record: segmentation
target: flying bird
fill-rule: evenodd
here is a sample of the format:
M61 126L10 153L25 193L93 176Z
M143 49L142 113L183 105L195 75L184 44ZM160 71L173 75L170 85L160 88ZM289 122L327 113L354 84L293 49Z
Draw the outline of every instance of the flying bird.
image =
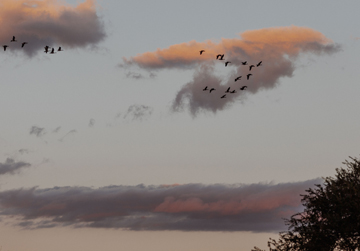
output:
M221 98L225 98L226 96L226 94L221 97Z
M224 54L222 54L219 60L224 60Z
M224 92L228 93L230 91L230 87L228 87L228 89Z
M63 51L61 47L60 48L59 46L58 51Z
M245 61L241 63L243 64L241 65L247 65L247 61Z
M245 90L247 87L248 86L244 86L239 89L241 90Z
M240 76L236 78L235 81L235 82L241 79L242 76Z
M55 54L54 49L53 47L50 53L51 54Z
M43 52L48 53L48 50L50 47L46 45L44 48L46 50Z
M23 42L21 47L23 48L25 45L25 44L29 44L27 42Z
M249 67L249 71L251 71L252 68L256 66L254 65L250 65Z
M202 90L204 91L208 90L207 87L209 86L207 86Z
M234 90L229 93L236 93L236 91Z
M216 57L216 59L220 59L218 58L224 55L223 54L218 54Z
M205 50L201 50L200 53L201 56L204 51L205 53Z
M230 63L232 62L228 61L226 62L225 63L225 67Z
M210 91L210 93L215 90L217 90L215 88L211 88Z
M4 51L6 51L6 48L9 46L7 45L3 45Z
M258 67L262 65L262 61L260 61L256 66Z
M251 75L252 77L252 74L247 74L247 79L248 81Z
M13 36L12 40L9 42L17 42L17 40L15 40L15 36Z

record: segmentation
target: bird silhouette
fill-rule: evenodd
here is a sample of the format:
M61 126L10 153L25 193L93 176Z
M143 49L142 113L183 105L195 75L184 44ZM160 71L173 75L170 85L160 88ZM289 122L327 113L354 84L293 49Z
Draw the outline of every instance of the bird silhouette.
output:
M55 54L54 50L55 50L53 47L50 53L51 54Z
M63 51L61 47L60 48L59 46L58 51Z
M218 58L222 56L222 54L218 54L216 57L216 59L220 59Z
M17 40L15 40L15 36L13 36L12 40L9 41L12 42L17 42Z
M224 92L229 93L230 89L230 87L228 87L228 89Z
M200 53L201 56L204 51L205 53L205 50L201 50Z
M248 81L251 75L252 77L252 74L247 74L247 79Z
M241 65L247 65L247 61L245 61L241 63L243 64Z
M260 61L256 66L258 67L262 65L262 61Z
M224 54L222 54L219 60L224 60Z
M217 90L215 88L211 88L210 91L210 93L215 90Z
M23 42L21 47L23 48L26 44L29 44L27 42Z
M207 87L209 86L207 86L202 90L204 91L208 90Z
M241 79L242 76L240 76L236 78L235 81L235 82Z
M236 91L234 90L229 93L236 93Z
M221 98L225 98L226 96L226 94L221 97Z
M46 45L44 48L46 50L43 52L48 53L48 51L50 47Z
M226 62L225 63L225 67L230 63L232 62L228 61Z
M248 86L244 86L239 89L241 90L245 90L247 87Z
M252 68L256 66L254 65L250 65L249 67L249 71L251 71Z
M4 51L6 51L6 48L9 46L7 45L3 45Z

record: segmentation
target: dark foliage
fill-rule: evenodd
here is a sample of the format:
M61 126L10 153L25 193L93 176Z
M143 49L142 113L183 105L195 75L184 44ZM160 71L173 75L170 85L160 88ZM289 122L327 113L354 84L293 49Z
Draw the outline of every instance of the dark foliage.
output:
M311 189L306 190L307 194L302 195L302 203L305 208L304 212L298 213L294 215L289 219L285 219L285 223L289 226L288 231L280 233L279 240L270 239L268 246L270 251L315 251L328 251L339 250L352 251L359 250L360 246L360 163L359 159L350 157L352 161L345 161L346 169L341 168L336 170L335 178L331 177L324 178L324 185L316 185L315 189ZM255 247L253 251L261 249Z

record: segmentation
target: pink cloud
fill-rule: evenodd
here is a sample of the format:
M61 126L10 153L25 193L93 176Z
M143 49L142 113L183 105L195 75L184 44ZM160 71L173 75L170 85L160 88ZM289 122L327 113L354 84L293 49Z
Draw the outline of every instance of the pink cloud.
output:
M45 45L52 46L60 46L67 48L80 48L88 46L94 46L105 38L106 34L102 23L96 12L96 5L94 0L86 0L74 7L59 0L46 0L42 1L34 0L2 0L0 4L0 25L2 29L0 36L0 41L1 45L8 45L7 52L22 51L31 56L44 51ZM14 35L18 42L9 42ZM29 42L22 49L21 42Z
M240 38L227 39L223 37L220 42L207 41L203 42L193 41L172 45L167 48L149 52L142 53L132 57L123 59L125 65L136 65L147 70L176 68L181 69L195 69L194 77L179 90L172 104L172 111L180 111L187 108L194 117L200 112L207 111L215 113L229 107L237 100L245 99L246 94L254 94L261 90L271 89L278 85L283 77L292 77L296 68L294 63L300 55L308 53L319 55L328 55L339 51L340 47L320 32L306 27L288 26L290 27L277 27L246 31L240 34ZM217 54L224 54L225 61L230 61L229 68L234 69L225 78L218 76L214 73L216 64L224 65L224 61L216 60ZM226 95L226 98L220 99L229 87L236 93ZM207 86L216 90L211 93L202 91ZM262 60L262 66L253 68L250 72L249 65L257 65ZM234 79L239 76L243 76L241 80L235 83ZM239 90L244 84L248 87L245 91ZM249 80L245 79L248 73L252 74ZM202 49L206 51L202 55L198 52ZM245 66L241 63L245 61L249 63Z

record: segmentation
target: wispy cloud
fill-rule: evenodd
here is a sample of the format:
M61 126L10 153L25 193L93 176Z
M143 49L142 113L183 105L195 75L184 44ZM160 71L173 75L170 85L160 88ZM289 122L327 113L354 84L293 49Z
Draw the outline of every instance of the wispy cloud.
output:
M29 150L27 149L21 149L17 151L22 155L23 154L28 154L29 152Z
M128 78L138 79L151 78L155 78L156 76L156 74L152 72L148 73L148 76L144 76L144 75L138 72L135 72L129 71L124 75Z
M138 105L134 104L129 107L126 114L124 115L124 119L129 118L130 118L133 120L140 120L146 119L151 116L152 112L153 112L153 108L145 105Z
M45 129L46 128L42 128L37 126L32 126L30 129L30 135L32 135L32 134L38 137L40 137L46 134L47 133Z
M87 187L56 187L48 189L22 189L0 192L0 215L22 216L21 225L28 228L53 227L63 225L72 225L78 227L119 228L133 230L171 230L194 231L252 231L256 232L269 231L278 231L284 229L282 217L288 217L301 209L300 194L310 187L322 181L317 179L301 182L274 184L226 185L222 184L208 185L197 184L150 186L112 186L95 189Z
M355 37L351 35L350 38L351 40L355 40L356 41L360 40L360 37Z
M89 121L89 122L88 126L91 127L93 127L95 124L95 119L91 118Z
M58 140L58 141L62 142L66 137L72 134L78 133L76 132L78 131L74 129L72 130L71 130L64 135L63 137Z
M10 158L7 158L5 162L6 163L0 163L0 175L9 174L13 174L11 175L18 173L23 169L31 166L31 164L24 162L15 162L15 160Z
M144 78L144 77L141 73L133 72L130 71L125 74L125 75L127 78L140 79Z
M58 127L52 131L54 132L52 133L56 133L60 131L61 127L60 125L59 127Z
M2 0L0 3L0 25L2 29L0 36L0 43L9 45L8 51L24 51L28 56L32 56L37 53L42 52L45 45L52 46L62 46L68 48L78 48L95 45L104 39L106 35L104 27L99 17L96 12L96 5L94 0L86 0L74 7L59 0L46 0L42 1L32 0ZM17 42L10 42L12 35L16 37ZM22 49L21 46L22 42L29 42Z
M134 65L147 70L162 69L196 69L193 80L184 85L177 94L172 105L172 110L177 112L187 107L194 117L201 111L210 111L214 113L227 107L236 101L245 97L245 93L254 94L261 90L274 88L283 77L292 77L296 67L294 63L300 54L309 53L318 55L331 54L340 50L340 46L335 44L321 33L312 29L304 27L290 26L247 31L240 34L240 38L228 39L223 38L219 43L210 41L200 42L194 41L173 45L165 49L159 49L153 52L147 52L128 58L123 58L123 65L128 66ZM215 63L224 64L224 61L216 60L216 54L224 54L225 60L231 62L228 67L233 69L225 78L221 78L215 74ZM219 99L228 87L237 92L223 99ZM203 92L205 86L217 89L213 93ZM262 61L262 66L249 70L249 65L255 64ZM243 79L235 83L234 79L241 75ZM244 85L248 86L246 92L239 90ZM253 73L249 80L245 80L248 73ZM202 55L198 54L201 49L206 50ZM245 61L249 63L245 66L241 63Z

